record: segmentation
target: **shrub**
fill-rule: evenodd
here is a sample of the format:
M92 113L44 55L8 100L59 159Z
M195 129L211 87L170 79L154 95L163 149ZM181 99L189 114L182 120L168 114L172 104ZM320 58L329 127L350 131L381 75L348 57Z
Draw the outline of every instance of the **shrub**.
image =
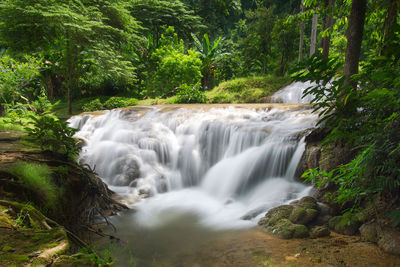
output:
M101 103L100 99L96 98L88 103L84 104L82 108L85 112L100 110L103 110L104 108L103 104Z
M132 106L137 105L139 101L137 99L133 98L115 97L111 97L111 98L107 100L104 104L104 107L107 109L111 109L123 107Z
M176 103L205 103L206 101L206 97L204 92L200 90L198 86L194 86L194 87L184 84L178 88Z
M47 203L46 206L50 206L56 203L57 199L57 191L56 187L52 182L51 171L47 165L36 164L24 162L17 162L11 167L10 172L16 176L20 179L20 183L25 187L35 192L40 196L44 197L44 202Z
M34 116L30 116L33 121L33 128L25 127L26 130L34 142L39 144L42 149L51 151L65 156L71 158L75 156L79 153L79 149L76 145L76 141L73 136L77 130L69 127L67 123L59 120L52 116L47 114L39 117Z

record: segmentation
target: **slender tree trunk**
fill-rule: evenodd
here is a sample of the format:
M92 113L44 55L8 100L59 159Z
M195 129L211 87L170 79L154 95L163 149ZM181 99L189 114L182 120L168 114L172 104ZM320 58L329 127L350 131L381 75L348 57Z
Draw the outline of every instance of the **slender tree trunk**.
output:
M356 84L351 81L351 76L358 73L360 53L361 53L361 45L362 41L364 24L365 20L365 16L367 0L353 0L352 4L351 13L349 19L348 27L347 32L347 45L345 59L344 70L344 74L347 78L344 84L345 86L350 85L356 89Z
M284 48L282 47L280 62L280 70L279 72L280 76L283 76L285 71L285 57Z
M384 42L393 34L393 30L392 26L396 23L397 16L398 14L400 2L399 4L398 0L391 0L387 8L387 16L385 20L384 29L384 35L383 42ZM380 54L384 53L385 49L384 45Z
M331 30L333 26L333 16L335 0L329 0L329 5L328 3L329 8L327 17L325 25L325 30L330 30L329 36L323 37L322 44L323 53L322 53L324 58L327 59L329 56L330 44L331 34Z
M304 37L304 23L303 18L300 23L300 36L299 49L299 53L298 62L302 61L303 57L303 53ZM304 9L303 0L302 1L300 6L302 15L304 13Z
M312 24L311 40L310 51L310 57L315 53L316 49L317 33L318 16L317 12L313 17Z
M51 75L49 73L46 77L46 86L48 98L53 100L54 98L54 87Z

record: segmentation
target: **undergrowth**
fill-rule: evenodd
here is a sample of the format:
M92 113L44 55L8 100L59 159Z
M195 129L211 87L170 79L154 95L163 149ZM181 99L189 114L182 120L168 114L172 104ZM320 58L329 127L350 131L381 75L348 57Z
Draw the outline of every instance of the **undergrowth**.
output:
M54 207L57 203L57 196L58 192L57 187L53 184L52 179L52 173L50 169L47 165L23 162L17 162L11 167L10 172L11 173L19 178L20 180L19 182L25 187L35 192L39 196L43 197L43 201L46 207Z

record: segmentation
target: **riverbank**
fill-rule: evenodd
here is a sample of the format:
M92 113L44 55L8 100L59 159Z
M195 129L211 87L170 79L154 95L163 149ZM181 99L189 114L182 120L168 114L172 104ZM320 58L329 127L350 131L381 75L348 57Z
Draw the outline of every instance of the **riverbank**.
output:
M92 228L92 224L104 217L124 209L124 206L111 199L112 193L103 182L90 171L73 162L59 158L55 155L41 150L36 146L25 139L26 134L22 132L8 131L0 131L0 266L19 266L44 264L48 266L95 266L109 263L104 261L89 248L91 236L97 231Z

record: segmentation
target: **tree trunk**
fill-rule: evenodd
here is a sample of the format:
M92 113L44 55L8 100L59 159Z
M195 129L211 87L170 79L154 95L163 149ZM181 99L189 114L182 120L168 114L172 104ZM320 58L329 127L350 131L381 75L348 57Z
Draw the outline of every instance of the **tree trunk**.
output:
M302 61L303 57L303 53L304 37L304 23L303 18L300 23L300 36L299 49L299 53L298 62ZM303 0L302 1L300 6L302 15L304 13L304 9Z
M281 54L280 65L280 70L279 72L280 76L283 76L285 71L285 55L284 50L285 52L284 45L284 41L282 40Z
M46 77L46 81L47 95L49 99L53 100L54 98L54 87L51 75L49 73Z
M385 20L384 29L384 35L383 42L387 41L387 40L393 33L392 25L396 23L396 22L399 9L399 4L398 0L391 0L387 8L387 16ZM384 45L380 54L384 53L385 49Z
M361 45L362 41L364 24L365 20L365 16L367 0L353 0L352 4L351 13L349 19L347 33L347 45L345 59L344 70L344 74L347 78L344 84L345 86L350 85L356 90L356 83L351 81L351 76L358 73L360 53L361 53Z
M310 52L310 57L315 53L316 49L317 31L318 18L318 14L317 13L313 16L312 25L311 39Z
M329 57L330 43L331 36L331 32L333 25L333 16L335 0L329 0L328 9L328 13L325 25L325 29L323 30L328 30L330 31L328 36L324 37L323 36L322 45L323 53L322 53L324 58L326 59Z

